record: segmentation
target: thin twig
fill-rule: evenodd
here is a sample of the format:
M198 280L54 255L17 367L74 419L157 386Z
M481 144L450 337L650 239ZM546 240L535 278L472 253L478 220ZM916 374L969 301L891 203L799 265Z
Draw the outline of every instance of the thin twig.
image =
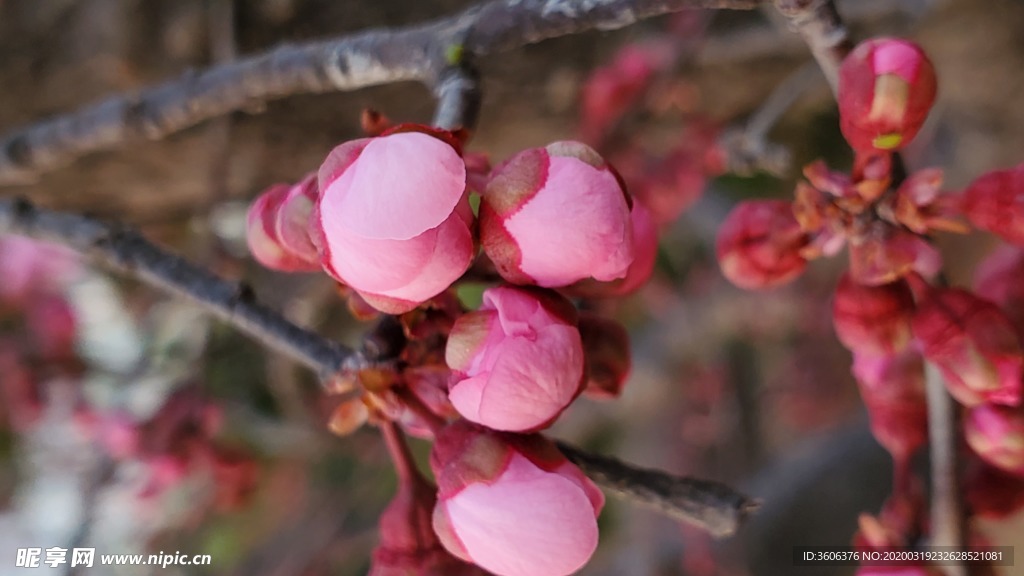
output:
M816 64L810 63L797 69L776 86L766 100L753 114L742 128L726 132L722 139L722 145L728 154L728 171L743 174L750 174L757 170L763 170L774 175L782 175L789 169L790 157L789 150L768 140L768 133L797 100L819 76L819 69Z
M247 285L225 280L153 244L134 231L75 214L40 209L23 200L0 199L0 233L9 232L25 235L62 244L133 276L157 288L192 300L212 314L230 323L246 334L317 372L325 379L342 370L356 370L368 363L363 355L295 325L276 312L258 302Z
M668 516L700 527L716 537L730 536L736 532L747 516L759 509L760 503L721 483L671 475L662 471L640 468L610 457L591 454L562 442L557 442L558 447L564 455L598 484L610 492L629 501L650 507Z
M213 118L291 95L353 90L367 86L404 81L420 81L434 86L451 62L453 52L469 55L484 55L507 51L544 40L594 30L614 30L646 18L693 8L753 9L764 0L490 0L449 17L405 28L371 30L325 41L279 46L272 50L184 76L134 95L120 95L83 109L34 124L0 137L0 185L24 184L83 155L140 139L158 139Z
M959 454L958 411L957 405L946 389L941 371L929 361L926 365L926 389L928 413L931 466L931 545L963 547L965 540L965 517L959 481ZM966 565L944 566L947 576L967 576Z
M192 299L210 313L224 320L269 347L285 354L327 378L342 370L356 370L368 364L367 357L388 358L392 355L391 344L396 338L390 334L401 327L392 318L385 317L372 334L380 334L380 343L371 338L365 343L366 353L358 353L293 324L275 312L257 303L244 286L223 280L152 244L136 233L78 215L40 209L24 201L0 199L0 234L10 232L58 243L90 256L165 291ZM672 517L696 524L719 536L733 534L747 515L756 509L757 503L722 484L675 476L662 472L634 467L611 458L590 454L561 442L559 448L600 485L629 500L650 506Z
M852 47L848 33L833 0L775 0L776 7L789 21L794 28L801 34L829 83L834 95L838 93L839 67Z

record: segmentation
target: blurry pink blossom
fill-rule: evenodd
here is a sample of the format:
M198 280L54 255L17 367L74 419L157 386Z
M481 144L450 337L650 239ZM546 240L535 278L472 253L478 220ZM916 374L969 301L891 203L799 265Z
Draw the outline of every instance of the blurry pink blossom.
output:
M874 356L855 352L852 371L858 382L862 398L869 414L872 433L881 445L891 453L898 466L907 464L911 456L927 441L928 433L923 359L918 352L909 349L897 355Z
M467 269L475 253L472 231L472 216L467 197L467 171L456 142L447 133L420 126L402 125L385 132L382 136L351 141L334 148L319 170L320 197L313 214L313 241L319 248L322 266L333 277L355 290L372 306L386 313L400 313L408 311L445 290Z
M760 289L778 286L794 280L806 268L806 261L800 253L801 248L807 244L807 238L794 216L791 204L781 200L750 200L737 204L719 228L716 243L716 251L720 267L726 278L739 287L749 289Z
M546 287L563 287L591 277L602 282L624 278L634 259L634 237L630 215L630 199L616 173L594 150L578 142L564 141L520 152L493 170L479 209L482 247L505 279L515 284L534 284Z
M872 355L884 355L896 353L905 348L911 339L911 320L915 306L913 295L908 284L902 280L877 286L867 286L856 283L849 274L844 274L838 283L833 302L833 321L838 338L849 350Z
M0 299L16 301L38 291L59 291L65 289L66 285L80 270L80 262L78 256L69 250L60 246L15 235L0 235L0 278L4 278L0 285Z
M1008 319L997 306L963 289L934 289L919 306L912 321L912 330L922 349L924 356L941 369L950 392L962 405L971 406L986 402L1017 406L1021 402L1024 360L1019 339Z
M964 214L975 227L995 234L1008 242L1018 245L1024 245L1024 163L1013 168L988 172L972 182L964 192L961 206Z
M1024 411L1019 407L998 406L990 404L982 404L972 408L967 414L964 421L964 431L968 444L983 460L1004 471L1019 477L1024 477Z
M604 504L604 496L584 474L563 456L551 442L538 435L522 436L493 432L459 420L441 432L431 455L431 465L439 486L438 503L434 512L433 525L444 546L455 556L474 563L499 576L564 576L575 572L587 563L597 546L598 534L596 519Z
M467 419L497 430L516 431L532 431L548 426L578 395L583 384L584 366L583 352L575 310L569 302L557 294L546 290L497 287L484 292L482 305L478 311L467 313L457 320L447 342L446 361L454 372L449 397L456 410Z

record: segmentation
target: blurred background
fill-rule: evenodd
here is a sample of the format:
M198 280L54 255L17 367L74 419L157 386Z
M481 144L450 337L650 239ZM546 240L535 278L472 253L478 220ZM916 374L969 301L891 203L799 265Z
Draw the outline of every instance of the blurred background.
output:
M589 576L853 574L854 568L793 568L792 546L849 544L861 512L876 513L891 489L891 461L870 435L846 351L834 338L830 297L846 257L816 261L795 284L763 293L744 292L724 281L714 257L714 233L732 204L746 197L789 197L803 165L820 157L839 169L851 164L831 95L820 73L806 73L807 47L772 11L693 13L653 19L622 30L556 39L478 61L485 91L481 122L469 148L500 161L519 150L561 139L586 137L657 194L662 187L686 211L663 231L655 278L636 295L601 307L627 325L633 341L633 373L620 400L601 403L580 399L550 434L640 464L731 483L766 503L736 537L719 542L658 515L612 498L601 518L602 547L582 573ZM376 538L376 518L393 494L394 475L375 429L336 438L324 425L332 407L310 374L178 301L80 262L69 254L4 238L0 245L0 375L4 396L0 435L0 574L21 573L14 558L17 547L94 546L99 554L177 552L212 555L211 567L150 569L164 574L365 575ZM248 278L260 297L298 323L356 346L362 331L325 275L280 275L261 268L246 255L244 221L248 200L271 183L295 181L317 166L335 144L360 136L360 112L370 106L396 121L430 121L434 98L419 84L396 84L345 94L303 95L259 106L169 137L83 158L29 186L0 188L0 195L22 195L49 208L80 211L138 226L145 235L230 278ZM0 132L275 45L434 19L473 4L460 0L0 0ZM941 166L949 190L959 190L981 173L1024 161L1024 3L1014 0L839 0L855 39L881 35L909 36L925 46L939 74L939 100L925 129L905 157L910 168ZM716 139L745 123L783 81L796 100L771 128L768 139L789 151L789 162L740 175L718 171ZM618 115L597 131L607 107L582 105L585 91L604 75L636 72L622 50L640 47L654 65ZM952 284L965 285L993 239L979 235L940 238ZM1024 544L1024 518L982 524L993 543ZM81 573L144 574L147 568L106 566L83 569Z

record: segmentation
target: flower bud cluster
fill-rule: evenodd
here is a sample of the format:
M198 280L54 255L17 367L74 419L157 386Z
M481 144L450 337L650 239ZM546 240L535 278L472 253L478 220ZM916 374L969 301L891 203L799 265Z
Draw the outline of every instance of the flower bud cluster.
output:
M330 152L318 173L294 186L273 186L254 201L249 214L249 245L259 262L282 272L321 269L344 286L354 311L369 317L372 310L396 315L402 333L397 368L372 367L330 385L335 392L363 391L334 407L329 426L339 434L349 433L365 422L393 421L410 433L436 439L432 463L439 486L435 505L404 486L380 522L385 538L374 557L375 575L410 569L429 574L431 565L449 562L422 530L423 508L433 506L433 528L446 552L499 575L558 575L573 573L589 559L597 543L596 517L604 502L599 490L537 432L549 426L585 390L600 398L618 397L630 369L628 336L618 323L579 314L567 296L618 296L638 289L652 274L657 246L657 219L628 194L618 173L589 146L569 140L523 151L493 168L482 154L465 154L455 134L416 125L389 126L383 118L371 123L376 135L342 144ZM484 290L479 308L465 313L449 290L474 263L502 281Z

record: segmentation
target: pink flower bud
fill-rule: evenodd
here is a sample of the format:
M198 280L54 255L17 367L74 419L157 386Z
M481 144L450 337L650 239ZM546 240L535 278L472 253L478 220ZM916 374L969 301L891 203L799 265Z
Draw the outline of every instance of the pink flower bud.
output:
M870 416L871 430L878 442L890 452L898 463L905 464L913 453L927 441L928 433L923 360L918 352L908 350L900 354L891 356L873 356L855 352L852 371L858 382L862 398Z
M1022 391L1022 368L1024 361L1018 336L1006 316L993 304L961 289L936 289L920 304L912 322L913 334L920 343L925 357L941 369L950 392L962 405L973 406L985 402L1012 405L1020 404Z
M792 281L805 269L806 261L800 254L800 250L808 242L795 217L790 203L780 200L751 200L737 204L718 230L716 250L722 273L733 283L741 288L758 289L773 287Z
M465 314L456 321L447 342L446 361L455 374L448 395L456 410L467 419L497 430L530 431L546 427L568 406L581 390L584 368L583 351L574 308L567 300L551 291L497 287L485 291L480 310Z
M313 239L320 251L322 265L330 275L354 289L372 306L386 313L403 313L446 290L469 266L475 251L471 229L472 217L466 193L466 169L456 145L445 139L446 133L435 132L425 127L400 126L379 137L351 141L334 148L319 170L320 197L313 215Z
M860 43L845 59L840 68L838 100L842 132L852 147L858 151L895 150L903 147L914 138L925 121L936 96L936 76L932 64L919 46L907 40L888 38L877 38Z
M270 187L259 196L250 207L247 217L247 240L250 251L255 259L268 268L288 272L316 271L320 268L316 249L309 237L309 221L318 192L315 175L309 175L296 185L279 184Z
M964 192L961 207L964 214L976 228L996 234L1008 242L1019 245L1024 245L1024 172L1024 164L1014 168L989 172L973 181Z
M579 320L579 328L582 340L586 365L587 382L584 392L589 397L599 399L610 399L619 397L631 370L631 353L629 336L624 327L619 322L590 313L581 313Z
M901 280L878 286L867 286L855 283L849 274L844 274L837 287L833 303L833 320L838 339L849 349L863 354L880 355L892 354L905 348L911 338L910 322L914 309L913 295L907 283Z
M499 576L564 576L579 570L589 559L597 546L598 534L596 518L604 504L604 497L589 479L563 456L552 443L538 435L520 436L494 432L460 421L441 431L431 456L431 466L439 484L438 504L434 511L433 526L443 545L455 556L474 563Z
M972 408L967 414L964 421L964 431L968 444L982 459L1000 469L1020 477L1024 477L1024 411L1019 407L1011 407L982 404Z
M615 172L594 150L578 142L565 141L521 152L493 170L480 206L480 231L483 248L504 279L517 284L534 284L546 287L563 287L591 277L600 281L609 281L625 277L634 257L633 232L630 220L630 200Z

